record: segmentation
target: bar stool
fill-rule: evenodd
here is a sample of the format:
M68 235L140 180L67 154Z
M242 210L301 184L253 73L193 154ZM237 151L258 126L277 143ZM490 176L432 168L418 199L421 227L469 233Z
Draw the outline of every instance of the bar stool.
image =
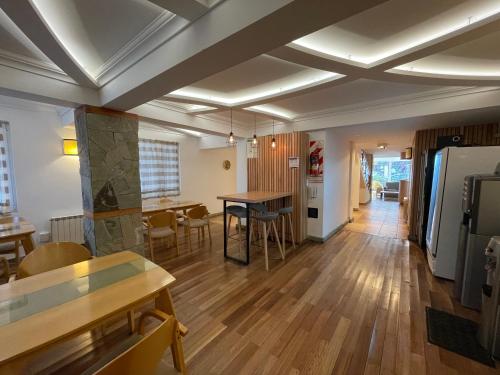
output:
M293 206L288 206L290 207L284 207L279 209L278 211L280 218L282 221L282 241L283 253L286 253L286 219L288 216L288 220L290 228L293 249L295 249L294 233L293 229L292 220Z
M238 232L238 248L240 253L241 251L241 244L242 240L241 235L241 219L246 217L246 210L243 206L234 205L226 207L226 213L229 214L229 218L227 226L227 238L231 238L235 240L234 235L230 235L230 229L232 218L235 217L237 218Z
M272 228L273 230L280 253L282 261L285 259L284 252L283 252L275 223L279 216L278 212L269 212L264 204L254 204L250 208L257 213L251 217L252 219L262 223L264 245L265 263L266 270L269 271L268 248L267 239ZM253 222L251 222L250 227L250 243L252 242Z

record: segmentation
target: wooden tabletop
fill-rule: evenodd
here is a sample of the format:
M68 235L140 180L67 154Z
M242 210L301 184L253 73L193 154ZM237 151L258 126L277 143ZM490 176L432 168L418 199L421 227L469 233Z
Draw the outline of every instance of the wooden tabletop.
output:
M184 210L196 207L202 205L202 202L192 201L172 201L162 202L158 200L144 200L142 203L142 212L147 215L156 213L168 210L172 210L177 211Z
M61 339L79 333L118 312L125 311L138 304L156 296L175 280L171 274L137 254L126 251L93 259L5 284L0 285L0 365L25 355ZM61 301L60 293L66 293L68 300L61 304L56 304Z
M222 200L234 202L247 203L259 203L282 198L287 197L293 194L289 192L274 192L254 191L249 192L238 193L220 196L217 197L217 199Z
M37 230L33 225L25 220L21 217L16 215L11 215L9 216L4 216L0 217L0 241L4 241L14 237L18 237L24 235L28 235L33 233Z

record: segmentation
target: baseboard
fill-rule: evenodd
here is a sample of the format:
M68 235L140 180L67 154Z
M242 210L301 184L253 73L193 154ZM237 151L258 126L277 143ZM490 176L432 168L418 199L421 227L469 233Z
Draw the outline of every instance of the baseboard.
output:
M346 221L337 227L332 230L329 234L322 238L321 237L309 236L308 235L308 239L314 242L324 243L332 237L343 229L349 222L349 220L346 220Z
M223 214L223 212L217 212L219 213L215 213L209 214L209 218L217 217L218 216L222 216Z

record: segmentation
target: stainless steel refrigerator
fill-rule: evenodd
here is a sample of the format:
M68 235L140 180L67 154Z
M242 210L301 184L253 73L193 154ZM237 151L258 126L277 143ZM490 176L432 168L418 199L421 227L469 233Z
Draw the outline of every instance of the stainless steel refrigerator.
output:
M491 237L500 234L500 175L495 174L487 175L471 175L465 177L462 203L463 217L460 230L457 257L454 292L456 297L460 298L462 304L468 308L481 309L481 289L486 280L487 273L485 269L487 259L484 251Z

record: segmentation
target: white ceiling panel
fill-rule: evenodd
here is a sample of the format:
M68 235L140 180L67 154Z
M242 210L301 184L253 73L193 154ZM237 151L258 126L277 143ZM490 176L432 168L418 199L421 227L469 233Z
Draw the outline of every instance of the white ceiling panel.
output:
M169 13L145 0L33 0L35 5L49 27L73 58L91 75L96 77L102 67L158 17Z
M424 58L398 67L396 69L432 74L470 76L478 77L483 76L500 76L500 49L499 45L500 37L500 26L498 31L489 34L477 39Z
M302 46L330 55L367 64L372 63L424 43L485 18L500 11L500 1L496 0L392 0L304 37L294 42Z
M335 110L336 108L387 99L407 95L413 95L436 90L439 88L435 86L415 85L377 81L364 79L360 79L346 84L314 92L289 99L273 102L273 106L293 113L297 116L303 114L331 109Z
M275 93L284 92L297 87L303 86L335 76L333 73L306 67L269 56L261 55L236 66L179 90L169 93L173 95L229 104L246 101L250 99L263 97Z

